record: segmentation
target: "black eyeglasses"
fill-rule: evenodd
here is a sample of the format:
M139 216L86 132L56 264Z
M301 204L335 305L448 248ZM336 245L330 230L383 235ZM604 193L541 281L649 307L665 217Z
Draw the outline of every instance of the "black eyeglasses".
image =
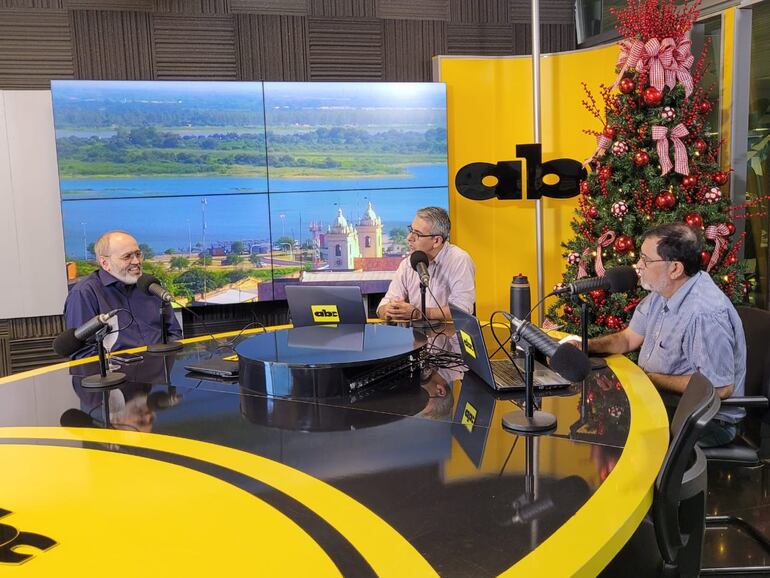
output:
M140 261L142 261L144 257L144 253L140 250L132 252L124 254L125 255L116 256L116 258L126 263L130 263L133 258L135 258ZM110 257L107 254L106 257Z
M413 235L417 237L427 237L440 236L442 235L432 234L425 234L413 229L411 225L410 225L406 228L408 228L408 233Z
M645 269L649 264L659 262L668 262L671 260L667 259L649 259L646 257L642 255L640 255L638 262L644 263Z

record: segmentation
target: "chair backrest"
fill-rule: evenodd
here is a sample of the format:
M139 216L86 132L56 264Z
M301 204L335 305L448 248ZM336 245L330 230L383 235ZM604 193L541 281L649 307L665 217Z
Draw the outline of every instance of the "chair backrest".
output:
M747 350L745 396L770 396L770 311L742 306L736 308L743 325L746 341Z
M706 463L702 453L696 451L695 445L708 421L718 412L721 402L709 380L697 372L691 378L686 389L679 402L670 427L671 436L670 445L657 480L653 505L653 514L656 536L661 554L666 561L670 563L677 559L679 550L688 543L689 535L688 528L703 526L703 520L690 521L681 519L681 502L701 491L705 503Z

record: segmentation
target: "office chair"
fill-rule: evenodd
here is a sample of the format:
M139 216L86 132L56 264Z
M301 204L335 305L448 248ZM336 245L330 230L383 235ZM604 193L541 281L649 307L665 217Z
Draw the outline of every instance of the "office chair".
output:
M770 394L770 311L738 306L737 310L742 322L746 338L747 350L745 396L721 400L725 407L745 407L748 415L743 421L743 432L736 440L724 446L704 449L704 454L709 462L716 462L762 468L762 479L764 484L767 467L761 460L770 457L770 411L768 411ZM706 518L707 529L713 529L734 526L739 528L749 535L770 554L770 540L739 516L710 516ZM770 575L770 566L704 568L701 574L706 575L734 574L733 573Z
M671 441L655 485L652 509L630 540L601 574L602 578L637 576L689 577L698 575L705 527L705 506L707 479L706 459L696 443L707 423L719 411L720 401L708 379L696 372L691 378L679 402L670 427Z

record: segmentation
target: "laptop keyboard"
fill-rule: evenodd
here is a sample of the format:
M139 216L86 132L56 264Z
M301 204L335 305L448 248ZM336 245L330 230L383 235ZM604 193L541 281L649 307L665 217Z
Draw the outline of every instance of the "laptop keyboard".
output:
M523 386L524 382L509 360L491 360L492 372L496 382L501 385L519 386Z
M509 360L491 360L492 369L493 375L498 386L523 387L524 383L522 378L513 366ZM533 376L533 386L537 388L544 389L558 388L567 386L570 383L548 368L536 369ZM517 363L521 370L523 376L523 368Z

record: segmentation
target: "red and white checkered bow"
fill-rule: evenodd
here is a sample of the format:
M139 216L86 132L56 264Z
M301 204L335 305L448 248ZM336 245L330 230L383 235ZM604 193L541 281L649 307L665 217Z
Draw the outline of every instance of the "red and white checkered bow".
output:
M684 124L680 123L670 130L670 137L674 147L674 164L672 165L669 155L669 147L668 142L669 130L664 126L652 126L652 138L657 141L657 152L663 175L667 174L673 167L676 172L683 175L689 175L689 166L686 148L681 139L689 133Z
M665 74L665 85L672 89L676 86L677 81L683 85L686 97L689 97L694 88L694 81L689 71L694 61L694 57L691 53L691 40L684 36L675 47L672 53L672 63L668 66L664 66Z
M720 224L718 225L711 225L706 228L705 233L705 238L715 241L715 248L713 252L709 263L705 271L709 272L720 260L722 254L728 245L727 236L729 236L729 230L726 224Z
M605 273L605 269L602 260L602 248L610 246L614 242L616 235L614 231L607 231L598 239L597 244L595 263L595 270L598 277L603 277Z
M600 135L596 135L597 147L591 157L583 163L583 168L596 158L602 157L606 152L607 148L611 147L612 140L607 137L603 134L598 134Z
M552 331L557 330L563 326L555 323L548 318L545 318L541 326L541 328L545 331Z
M638 39L626 39L619 43L621 50L616 63L616 68L620 68L618 75L611 89L616 88L626 72L629 68L636 68L644 52L644 43Z
M671 38L666 38L661 42L656 38L652 38L645 43L644 48L644 53L641 59L640 70L649 70L649 84L661 92L666 84L666 70L671 68L674 62L674 58L673 53L677 43Z

